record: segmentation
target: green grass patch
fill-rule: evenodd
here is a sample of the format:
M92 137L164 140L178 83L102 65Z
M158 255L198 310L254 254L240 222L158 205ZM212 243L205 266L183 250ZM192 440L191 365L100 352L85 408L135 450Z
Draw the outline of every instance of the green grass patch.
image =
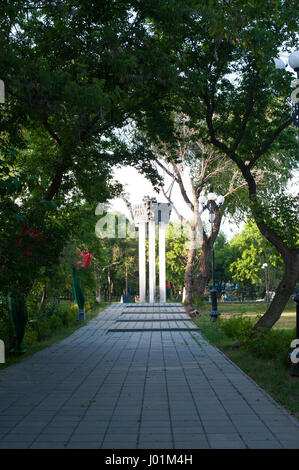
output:
M64 302L59 309L50 306L53 310L53 314L49 316L49 312L46 312L47 318L42 319L38 326L36 321L29 321L28 325L26 329L22 345L26 349L25 353L20 355L10 354L6 351L5 363L0 365L0 371L9 366L21 362L24 358L32 356L35 353L51 345L60 341L69 336L78 329L84 326L100 312L109 306L111 303L106 302L98 303L92 307L87 304L86 307L86 321L81 323L77 322L78 310L76 304L69 302Z
M241 314L254 320L255 320L258 315L263 315L268 307L268 304L264 302L247 303L237 304L222 302L218 302L218 309L221 313L221 318L224 319L230 318L233 315L239 315ZM272 329L286 329L295 328L296 324L296 303L291 299L286 306L280 318L276 323ZM202 301L201 306L206 312L209 309L211 304Z
M256 315L261 313L255 311L249 316L245 316L243 312L238 311L239 305L229 306L231 310L230 315L218 319L216 323L211 323L209 315L210 305L200 306L201 316L193 320L200 329L202 334L210 343L218 348L230 359L235 363L271 396L299 420L299 378L290 376L291 363L289 357L291 340L295 338L295 328L272 329L264 334L251 338L250 333L257 319ZM222 303L218 308L222 313Z

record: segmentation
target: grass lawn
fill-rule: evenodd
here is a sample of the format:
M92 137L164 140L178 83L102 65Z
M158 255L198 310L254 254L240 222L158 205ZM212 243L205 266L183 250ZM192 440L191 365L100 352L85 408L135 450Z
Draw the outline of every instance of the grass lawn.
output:
M0 364L0 371L5 368L9 366L17 363L39 351L49 346L62 340L70 335L75 331L83 326L96 316L101 311L108 307L110 303L101 302L94 308L90 310L86 314L86 321L84 322L75 324L55 330L49 338L39 341L35 341L29 345L26 342L26 332L22 345L26 349L25 353L20 355L6 354L5 361L7 361L3 364ZM64 301L66 305L71 303L68 301Z
M222 319L230 318L231 315L242 314L249 317L254 319L256 316L264 314L267 308L268 304L261 302L251 303L235 304L231 304L224 302L218 302L218 310L220 311ZM280 318L274 326L273 329L290 329L296 327L296 304L294 301L290 301L287 305L283 313ZM206 304L204 308L207 312L210 308L210 304Z
M220 328L217 323L211 323L208 312L210 311L210 303L200 307L201 315L195 322L200 328L203 337L218 348L267 392L271 396L294 416L299 420L299 378L290 376L290 369L281 362L276 359L266 359L257 357L243 347L239 347L233 339L228 337ZM218 309L221 313L221 319L229 318L233 315L241 314L255 317L262 314L265 308L265 304L261 305L249 304L229 304L219 303ZM288 304L282 317L275 326L279 329L288 329L294 328L296 324L295 307L295 302Z

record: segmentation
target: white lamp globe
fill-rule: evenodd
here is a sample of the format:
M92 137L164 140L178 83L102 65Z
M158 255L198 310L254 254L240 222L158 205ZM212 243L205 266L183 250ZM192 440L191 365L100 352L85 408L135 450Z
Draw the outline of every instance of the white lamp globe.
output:
M204 196L200 196L198 199L199 203L203 205L205 205L207 200L206 201L206 197Z
M278 58L274 58L273 60L274 60L276 70L277 69L285 69L286 65L282 60Z
M294 51L289 57L288 62L291 68L292 67L295 71L299 71L299 51Z
M222 205L224 202L224 196L220 195L220 197L219 195L216 201L218 205Z
M215 201L216 201L217 197L218 196L214 193L212 192L208 194L208 200Z

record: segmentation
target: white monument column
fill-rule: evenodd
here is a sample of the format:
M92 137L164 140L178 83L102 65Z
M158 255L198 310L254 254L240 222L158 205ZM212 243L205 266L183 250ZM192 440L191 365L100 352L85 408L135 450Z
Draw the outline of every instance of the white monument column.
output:
M135 224L140 226L138 235L139 239L139 298L140 302L146 302L146 262L145 249L146 229L148 224L149 265L149 302L155 302L156 292L156 268L155 264L156 260L155 244L156 234L156 226L159 225L159 275L160 297L160 302L166 302L166 267L165 238L166 226L168 225L171 211L171 203L157 203L156 198L144 197L142 203L132 206L132 213Z
M138 234L139 242L139 301L142 302L146 302L146 261L145 248L146 228L146 224L145 222L141 222L140 224L139 222L139 230Z
M165 231L166 227L164 222L162 219L159 224L159 276L160 298L160 302L166 302L166 262L165 241Z
M149 220L149 230L148 234L149 246L149 302L155 302L156 281L155 258L155 235L156 229L155 231L156 223L155 225L155 220L154 218L151 220Z

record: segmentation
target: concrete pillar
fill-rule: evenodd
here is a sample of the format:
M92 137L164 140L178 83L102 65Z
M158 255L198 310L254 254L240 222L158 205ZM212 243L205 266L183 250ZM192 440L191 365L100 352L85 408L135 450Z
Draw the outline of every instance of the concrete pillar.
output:
M146 223L140 223L139 226L139 231L138 235L139 241L139 301L142 302L146 302L146 260L145 249L146 227Z
M149 223L149 233L148 237L149 241L149 302L155 302L156 281L155 260L155 229L156 225L155 224L155 220L150 220Z
M160 302L166 302L166 266L165 239L165 225L163 221L162 220L159 224L159 275L160 297Z

